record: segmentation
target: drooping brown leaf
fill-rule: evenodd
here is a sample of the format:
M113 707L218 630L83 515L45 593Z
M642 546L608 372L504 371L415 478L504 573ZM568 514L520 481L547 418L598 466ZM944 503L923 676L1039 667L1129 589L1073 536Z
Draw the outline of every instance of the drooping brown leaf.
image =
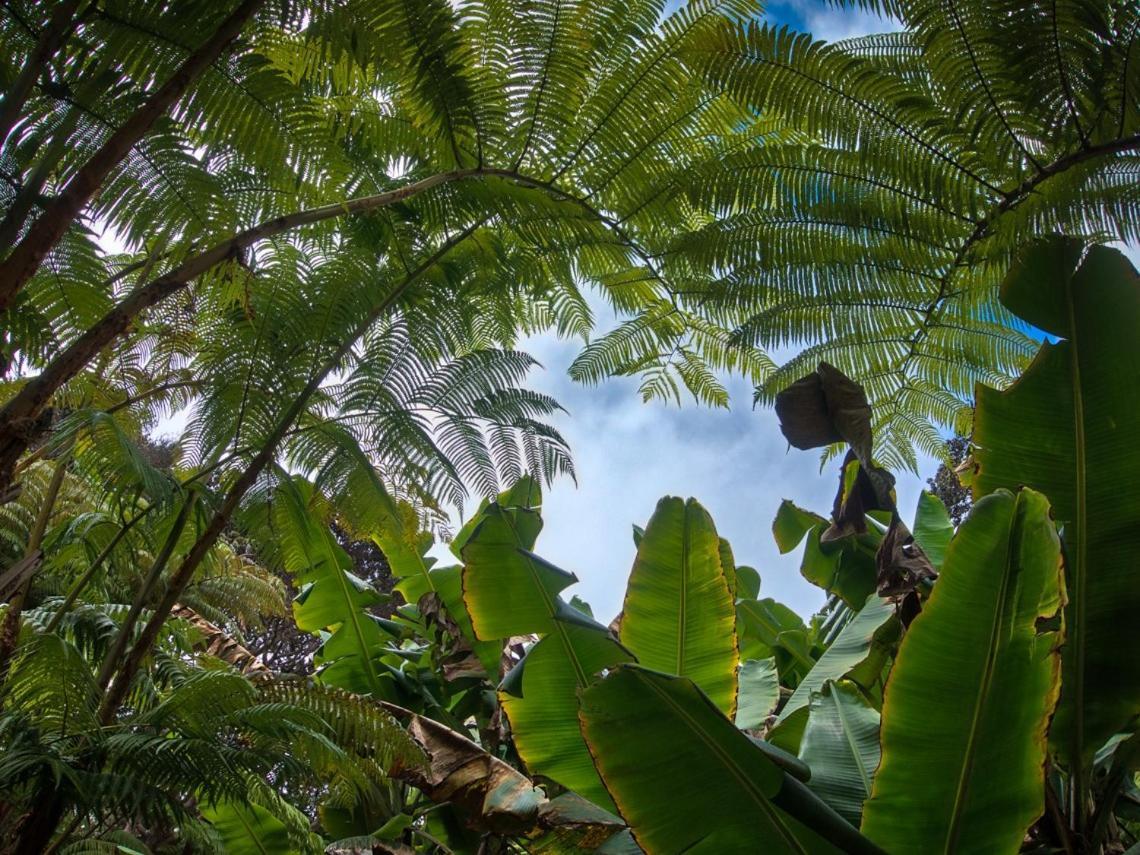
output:
M838 442L847 442L860 461L869 464L872 451L871 410L862 387L834 367L822 361L815 372L802 378L777 395L774 406L781 423L781 429L791 445L803 450L822 447Z
M489 754L464 736L439 723L389 704L383 706L399 718L407 719L407 731L423 750L428 759L427 766L403 767L399 765L390 771L391 776L418 788L434 801L441 803L451 802L465 812L471 821L486 830L501 834L521 834L537 825L540 805L546 801L545 793L527 777L501 760Z
M195 627L201 634L202 638L198 646L204 649L206 653L229 664L246 676L268 677L274 674L258 656L236 641L224 630L203 617L193 609L181 604L175 604L171 611L172 617L186 621Z
M460 808L473 828L502 835L521 835L546 845L573 840L577 851L592 851L625 827L620 819L569 792L552 800L529 778L500 759L489 754L469 739L444 725L392 704L384 703L385 709L406 723L407 730L428 757L427 766L407 767L398 765L388 771L392 777L416 787L435 802L450 803Z
M896 516L882 540L876 558L878 573L877 581L879 596L901 598L912 593L921 585L937 579L938 573L905 524Z

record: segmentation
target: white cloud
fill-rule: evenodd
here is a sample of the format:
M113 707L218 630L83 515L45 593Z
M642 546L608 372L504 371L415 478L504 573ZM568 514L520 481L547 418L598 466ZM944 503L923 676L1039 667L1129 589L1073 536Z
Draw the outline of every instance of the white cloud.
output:
M805 29L818 39L830 42L872 34L893 31L899 29L898 22L863 10L848 8L838 8L832 3L825 0L790 0L787 4L801 17L805 24Z
M799 577L797 552L780 557L771 534L771 522L783 497L827 514L834 496L838 463L832 463L820 474L818 454L788 449L771 408L751 409L751 387L739 378L729 382L734 408L726 412L687 404L683 407L641 403L634 378L616 378L594 388L579 386L566 377L566 369L580 345L543 334L519 346L536 356L547 368L532 375L531 386L554 395L570 412L554 420L571 444L579 480L577 489L567 478L556 482L545 498L543 513L545 527L535 550L546 559L577 575L581 582L566 592L580 594L605 621L618 613L635 553L630 527L646 524L661 496L695 496L710 512L721 535L731 541L737 562L757 567L762 577L762 595L775 597L806 617L823 604L822 592ZM924 482L915 476L899 474L898 494L904 516L909 516Z

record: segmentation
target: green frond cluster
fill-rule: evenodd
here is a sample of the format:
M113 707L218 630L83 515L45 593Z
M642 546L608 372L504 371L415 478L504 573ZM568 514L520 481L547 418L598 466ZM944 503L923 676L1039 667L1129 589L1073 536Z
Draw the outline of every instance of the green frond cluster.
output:
M938 453L940 427L966 429L975 383L1007 384L1036 350L1037 339L997 304L996 287L1015 252L1033 237L1059 232L1084 235L1093 241L1135 240L1137 215L1135 152L1140 148L1136 66L1128 61L1138 14L1127 4L1088 2L1083 4L894 2L868 5L897 19L903 31L826 44L801 33L755 21L724 26L703 36L684 53L711 85L726 90L758 115L797 132L778 142L752 147L711 166L686 188L691 201L716 213L714 220L670 249L732 274L729 284L702 297L742 345L800 351L757 387L763 401L824 359L861 380L877 413L879 452L895 466L914 468L915 450Z

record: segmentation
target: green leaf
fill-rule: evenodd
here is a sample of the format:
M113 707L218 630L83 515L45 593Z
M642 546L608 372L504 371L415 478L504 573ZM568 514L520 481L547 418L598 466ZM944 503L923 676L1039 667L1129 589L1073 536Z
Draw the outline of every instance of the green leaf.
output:
M521 508L540 512L542 500L540 485L532 476L524 475L505 491L497 496L494 502L501 508L510 509ZM462 558L462 550L472 534L482 521L486 511L492 502L486 499L482 499L474 515L463 524L448 546L457 558ZM532 542L528 548L533 548Z
M793 550L803 539L809 530L821 525L827 526L827 520L815 513L798 507L788 499L783 499L774 519L772 528L774 538L781 554L786 554Z
M1134 622L1140 611L1140 586L1136 582L1136 556L1140 554L1140 388L1140 280L1127 259L1116 250L1094 245L1081 261L1082 246L1076 241L1058 238L1036 245L1010 273L1002 288L1002 299L1011 310L1062 341L1046 344L1018 382L1003 392L979 386L975 428L976 496L1025 485L1046 494L1063 526L1069 601L1065 614L1068 639L1063 651L1064 677L1061 699L1051 729L1051 741L1070 767L1090 764L1093 752L1140 711L1140 637Z
M537 511L520 508L510 510L493 502L484 511L479 522L462 548L464 598L477 637L483 641L533 633L547 633L552 630L559 592L578 580L572 575L530 553L543 523Z
M876 776L872 796L865 806L863 829L869 837L891 852L963 852L1016 853L1030 824L1042 813L1047 726L1059 693L1061 632L1038 627L1038 621L1055 617L1064 599L1060 547L1045 497L1025 489L1016 496L1002 490L977 502L950 546L942 572L927 603L907 631L890 675L882 717L882 763Z
M737 565L736 570L737 588L736 593L737 599L754 600L758 597L761 587L761 577L756 569L747 565Z
M924 491L920 493L916 510L912 535L935 568L940 568L954 531L953 524L942 500L928 492Z
M431 544L431 536L420 530L419 520L414 507L407 502L394 499L383 484L370 462L365 458L350 473L346 490L352 501L340 502L339 507L348 517L354 528L365 531L382 551L389 564L393 575L399 580L395 587L409 604L416 604L424 594L434 589L429 574L430 563L423 556Z
M612 812L613 805L595 770L578 725L578 693L590 685L602 670L630 660L630 655L600 626L591 627L559 621L557 629L534 645L528 652L522 665L521 698L500 691L500 701L510 723L515 747L530 773L547 777Z
M801 561L801 574L806 580L828 592L837 595L854 608L861 606L876 589L877 574L874 549L863 542L874 537L869 534L859 536L851 535L824 544L821 539L826 529L825 523L815 526L808 532Z
M298 851L292 846L286 826L266 809L256 804L227 801L201 808L202 816L214 826L222 841L226 855L289 855Z
M777 728L781 727L795 714L802 711L805 716L812 693L820 691L826 681L839 679L846 676L866 659L871 652L874 637L895 615L894 605L887 599L872 595L867 600L862 609L849 621L836 639L801 682L782 710L777 720Z
M828 680L818 692L813 692L809 706L809 714L802 738L800 757L811 769L810 788L841 815L857 827L860 822L863 804L870 795L872 782L880 760L879 735L880 716L854 684L848 681L835 682Z
M286 568L301 588L292 605L296 626L303 631L326 635L314 658L315 664L322 667L318 677L324 683L361 694L388 698L390 680L384 675L378 660L391 636L367 609L383 601L380 593L351 572L352 560L336 542L328 525L314 517L308 508L316 493L308 482L296 477L280 483L273 511L276 530L281 541Z
M800 853L865 852L872 848L841 818L781 768L719 712L691 680L625 665L581 694L581 727L599 770L639 845L650 855L745 852Z
M569 605L591 618L594 618L594 614L592 608L587 602L577 595L573 595L569 601Z
M774 709L779 699L779 682L775 658L769 658L760 660L746 660L741 663L739 671L738 705L735 717L735 723L738 728L753 730L760 729Z
M477 657L492 680L497 679L500 670L503 647L501 640L483 641L477 639L463 598L462 585L462 569L458 564L434 569L430 571L432 582L450 616L471 646Z
M736 704L736 672L739 659L735 628L735 607L722 563L724 541L718 538L712 518L694 499L662 498L644 533L628 583L621 625L621 641L645 667L690 678L725 712L731 716Z
M789 608L771 598L760 600L749 600L738 602L736 606L738 631L740 638L741 654L742 658L761 659L772 655L772 648L776 646L778 637L783 631L798 630L806 633L806 627L801 618Z

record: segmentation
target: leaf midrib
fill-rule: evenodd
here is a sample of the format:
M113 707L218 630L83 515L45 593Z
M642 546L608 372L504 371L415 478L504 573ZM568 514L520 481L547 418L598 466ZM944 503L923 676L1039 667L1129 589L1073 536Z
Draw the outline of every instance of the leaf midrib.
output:
M1072 631L1074 644L1073 695L1075 699L1073 718L1073 750L1074 791L1083 791L1083 777L1085 730L1084 704L1085 686L1086 622L1085 618L1087 578L1086 569L1087 541L1087 471L1084 405L1081 381L1080 363L1072 278L1068 277L1065 282L1066 302L1069 324L1070 369L1073 394L1075 490L1076 510L1076 554L1073 570L1074 592L1072 600ZM1078 812L1078 822L1083 818L1083 810Z
M721 763L740 786L762 810L790 848L801 855L807 855L807 851L787 826L776 809L748 775L737 764L731 754L725 751L716 741L711 739L698 721L688 714L669 693L665 692L651 680L633 671L637 678L645 685L686 724L690 732L696 735L700 741Z
M1006 552L1001 583L993 616L984 671L975 700L969 735L953 803L949 826L943 851L948 854L954 851L961 829L960 823L972 774L982 712L989 694L997 661L998 640L1009 603L1007 599L1013 548L1016 544L1013 534L1018 522L1019 499L1014 498L1006 545Z
M846 740L863 784L865 797L869 797L871 790L871 781L864 764L861 753L858 748L838 696L839 687L832 683L830 696L835 706L837 715Z
M682 533L681 574L679 596L678 619L678 635L675 674L684 675L687 620L687 589L689 584L691 571L690 552L691 545L689 519L690 507L686 502L682 507Z
M348 588L345 571L335 559L335 552L330 541L331 535L326 529L323 533L325 544L326 559L329 563L347 607L348 621L352 627L353 633L356 638L360 656L364 663L372 692L379 698L380 692L380 686L379 677L374 667L362 629L357 609Z
M563 624L557 617L557 611L552 598L544 585L532 559L527 555L513 519L510 515L504 512L503 517L515 542L516 553L522 558L543 601L554 629L557 632L568 659L574 669L576 682L581 690L589 686L589 679Z

